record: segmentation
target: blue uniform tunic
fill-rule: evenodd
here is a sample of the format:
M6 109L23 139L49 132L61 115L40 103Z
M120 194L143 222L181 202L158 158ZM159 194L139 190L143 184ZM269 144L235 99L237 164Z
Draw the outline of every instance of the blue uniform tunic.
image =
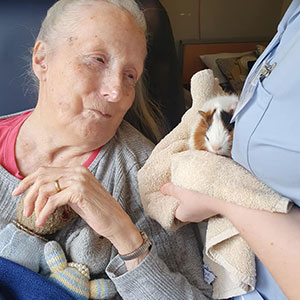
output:
M244 86L243 97L248 100L235 117L236 122L233 143L232 155L233 159L253 173L259 179L284 196L294 201L296 205L300 206L300 0L294 0L284 16L278 27L278 32L252 69ZM256 289L248 294L234 298L234 300L283 300L287 299L269 273L260 261L256 258L257 276ZM261 77L258 81L252 78L260 78L255 75L263 64L275 67L266 77ZM251 84L255 87L250 93L245 92ZM296 284L299 279L294 279Z

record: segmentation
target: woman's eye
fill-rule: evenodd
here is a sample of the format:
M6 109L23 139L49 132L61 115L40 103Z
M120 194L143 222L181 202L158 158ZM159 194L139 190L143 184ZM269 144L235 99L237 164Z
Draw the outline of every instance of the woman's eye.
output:
M134 74L130 72L125 72L124 75L126 79L127 79L129 84L134 85L135 85L136 81L136 77L135 74Z
M99 62L104 63L104 59L100 57L96 57L96 60Z

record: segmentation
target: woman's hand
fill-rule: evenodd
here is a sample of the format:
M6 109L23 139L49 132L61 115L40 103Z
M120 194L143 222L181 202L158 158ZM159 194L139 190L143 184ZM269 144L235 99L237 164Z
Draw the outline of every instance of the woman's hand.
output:
M134 226L129 217L116 200L106 191L95 177L90 172L85 166L80 166L75 168L67 168L41 167L35 172L28 176L22 181L12 195L18 195L28 190L24 199L24 214L27 218L35 211L37 219L37 226L44 226L48 217L57 207L67 204L95 230L99 234L110 239L115 236L122 235L124 226ZM61 190L59 191L55 185L57 179Z
M225 202L198 192L182 188L171 183L167 183L161 188L161 192L165 195L172 196L180 201L179 205L175 213L175 217L179 220L183 222L200 222L217 214L220 212L219 210L224 203Z
M141 235L127 214L120 205L103 187L85 166L80 166L75 168L66 168L42 167L22 180L18 187L14 190L13 195L16 196L28 190L24 198L24 214L27 218L35 211L37 219L37 226L43 226L51 213L58 207L67 204L94 230L100 235L105 237L111 241L120 254L127 254L137 249L143 242ZM131 269L136 265L145 257L148 252L144 252L140 257L126 262L127 270ZM58 184L54 184L57 180Z

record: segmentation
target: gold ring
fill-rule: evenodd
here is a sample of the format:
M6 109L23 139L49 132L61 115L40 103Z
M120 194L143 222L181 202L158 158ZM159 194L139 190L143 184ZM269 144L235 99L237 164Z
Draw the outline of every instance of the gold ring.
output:
M57 192L60 192L61 190L60 183L59 185L59 180L55 180L54 184Z

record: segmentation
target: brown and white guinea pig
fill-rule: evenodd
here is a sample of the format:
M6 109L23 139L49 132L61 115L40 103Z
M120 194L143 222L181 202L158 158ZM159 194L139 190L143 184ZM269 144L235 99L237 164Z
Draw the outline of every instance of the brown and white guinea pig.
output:
M202 150L208 151L216 154L230 157L231 153L234 124L230 122L238 101L238 96L231 94L232 95L217 96L207 101L199 112L199 118L192 131L189 143L191 149Z

